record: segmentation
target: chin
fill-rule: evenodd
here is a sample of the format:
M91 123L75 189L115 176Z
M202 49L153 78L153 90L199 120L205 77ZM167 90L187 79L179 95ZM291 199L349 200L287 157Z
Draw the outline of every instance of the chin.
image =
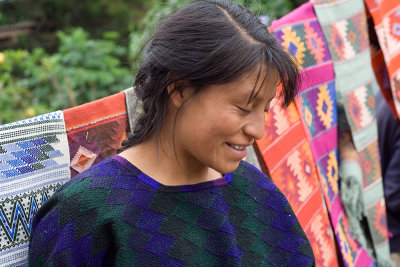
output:
M215 170L222 174L225 174L230 173L234 171L238 168L240 161L236 162L233 162L222 164L218 166L215 166Z

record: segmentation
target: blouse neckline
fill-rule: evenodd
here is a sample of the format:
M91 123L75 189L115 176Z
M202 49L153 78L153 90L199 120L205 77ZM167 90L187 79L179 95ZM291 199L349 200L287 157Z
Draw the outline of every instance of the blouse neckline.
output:
M195 184L182 185L172 186L162 184L146 174L125 158L119 155L115 155L111 157L121 164L125 168L140 180L153 188L159 191L170 192L191 192L214 187L219 187L224 186L232 182L232 173L225 174L221 177L216 179Z

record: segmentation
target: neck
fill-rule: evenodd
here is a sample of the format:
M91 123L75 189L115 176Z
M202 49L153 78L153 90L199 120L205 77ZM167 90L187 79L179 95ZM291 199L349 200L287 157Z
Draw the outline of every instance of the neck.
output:
M179 155L179 151L175 151L172 142L159 142L158 147L155 139L151 137L151 139L124 151L119 155L125 158L142 171L155 180L164 185L173 186L180 185L195 184L219 178L223 175L208 167L195 165L189 162L183 157Z

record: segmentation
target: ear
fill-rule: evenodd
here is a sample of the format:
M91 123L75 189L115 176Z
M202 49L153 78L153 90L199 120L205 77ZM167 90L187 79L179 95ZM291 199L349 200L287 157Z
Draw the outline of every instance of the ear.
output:
M191 96L193 92L193 88L189 87L187 81L177 81L167 86L167 91L170 97L170 100L173 106L177 107L175 108L180 108L187 99Z

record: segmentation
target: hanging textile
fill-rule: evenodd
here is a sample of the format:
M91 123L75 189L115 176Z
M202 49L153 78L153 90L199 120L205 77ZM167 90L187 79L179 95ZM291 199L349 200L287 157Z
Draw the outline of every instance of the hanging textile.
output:
M0 266L21 266L27 264L28 249L32 220L37 211L58 188L70 178L69 159L69 152L63 114L61 110L29 119L0 126Z
M378 84L379 84L380 90L384 98L388 104L393 114L396 118L398 117L394 101L391 87L390 80L383 54L375 30L373 20L371 14L367 11L367 16L369 37L370 41L371 55L371 61L373 70Z
M314 160L311 145L307 136L299 113L294 102L285 110L280 109L280 103L276 102L271 104L271 106L265 120L266 130L263 138L257 142L258 147L268 168L271 178L288 199L300 222L312 246L317 266L338 266L338 261L336 256L335 243L320 187L317 166ZM299 63L310 68L303 68L301 75L303 80L302 91L306 92L313 84L316 90L308 92L314 96L309 106L312 110L318 105L317 101L318 95L313 93L321 86L324 97L329 99L329 89L322 83L333 80L333 73L327 75L329 68L329 53L324 52L324 45L323 37L310 3L304 5L277 21L273 22L271 27L280 42L292 55L296 55ZM329 108L328 112L332 112L334 101ZM319 101L324 105L324 98Z
M121 92L114 95L107 97L69 109L64 111L65 122L70 152L71 168L71 178L101 161L110 156L116 154L117 150L126 136L127 125L128 123L127 114L127 110L125 102L125 93Z
M397 1L383 1L365 0L365 4L372 16L377 36L389 74L392 93L391 99L388 100L389 104L393 101L396 108L398 117L400 118L400 18L399 14L400 10L400 3ZM387 96L383 93L386 99Z
M333 4L322 1L314 1L314 8L326 38L332 58L335 73L336 95L338 110L339 154L339 175L341 183L340 193L355 240L362 245L377 262L381 266L390 266L387 226L377 140L377 131L374 102L374 96L379 89L375 79L371 64L371 57L366 16L362 0L346 0L338 1ZM350 261L345 257L345 262L350 265ZM372 240L367 236L372 235Z

